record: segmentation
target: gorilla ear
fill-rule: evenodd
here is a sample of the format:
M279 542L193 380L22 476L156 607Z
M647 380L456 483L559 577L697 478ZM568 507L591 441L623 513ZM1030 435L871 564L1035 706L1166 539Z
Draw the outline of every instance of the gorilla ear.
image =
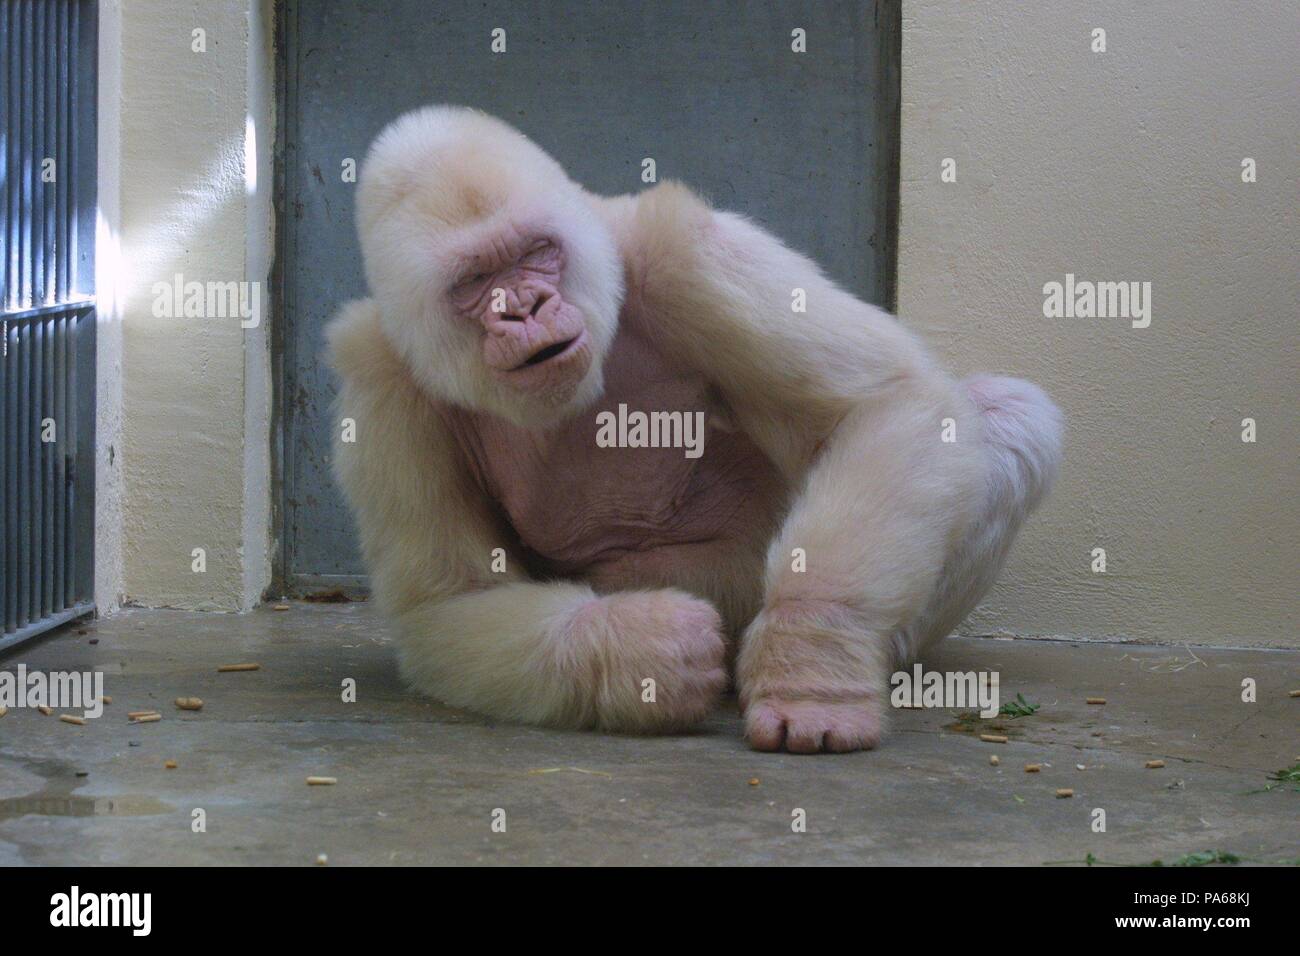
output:
M378 383L396 374L407 374L399 358L383 333L380 309L374 299L368 298L346 302L325 328L328 360L337 373L346 378Z

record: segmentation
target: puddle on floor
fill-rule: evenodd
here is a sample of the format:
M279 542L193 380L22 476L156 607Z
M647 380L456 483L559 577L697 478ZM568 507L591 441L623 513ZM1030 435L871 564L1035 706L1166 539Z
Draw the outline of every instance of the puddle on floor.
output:
M109 796L78 795L74 792L88 782L71 763L54 758L30 757L21 756L13 758L32 774L44 779L42 789L20 797L0 798L0 823L28 815L58 817L133 816L158 815L173 812L177 808L152 796L140 794L124 794Z
M128 794L105 797L78 796L74 795L56 796L39 793L24 797L0 799L0 821L31 815L79 817L104 816L137 816L163 814L176 810L174 806L147 795Z

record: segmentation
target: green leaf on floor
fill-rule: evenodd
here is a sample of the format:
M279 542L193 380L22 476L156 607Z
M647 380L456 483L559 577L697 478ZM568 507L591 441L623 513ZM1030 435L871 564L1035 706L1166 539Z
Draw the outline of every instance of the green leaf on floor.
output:
M1099 860L1092 852L1087 853L1082 861L1074 860L1047 861L1042 865L1076 865L1080 863L1087 866L1186 867L1195 867L1211 865L1235 865L1244 859L1227 851L1207 850L1187 854L1168 864L1158 859L1148 863L1130 864ZM1283 860L1279 861L1249 861L1288 865L1296 861Z
M1289 783L1300 784L1300 761L1290 767L1279 770L1267 775L1267 779L1274 781L1258 789L1247 791L1246 795L1269 792L1278 789L1289 789L1295 792L1300 792L1300 786L1284 787L1283 785Z
M1284 768L1269 775L1270 779L1281 782L1291 782L1300 783L1300 762L1297 763L1288 768Z
M1233 865L1241 862L1241 858L1233 854L1214 850L1207 850L1188 854L1166 865L1160 860L1153 861L1152 866L1195 867L1217 864Z
M967 711L959 714L953 723L945 725L945 729L960 733L974 734L983 733L994 733L1012 736L1018 736L1020 731L1001 722L993 722L992 718L983 718L977 711Z
M999 715L1014 718L1031 716L1039 710L1041 704L1028 702L1019 692L1014 701L1003 704L999 710Z

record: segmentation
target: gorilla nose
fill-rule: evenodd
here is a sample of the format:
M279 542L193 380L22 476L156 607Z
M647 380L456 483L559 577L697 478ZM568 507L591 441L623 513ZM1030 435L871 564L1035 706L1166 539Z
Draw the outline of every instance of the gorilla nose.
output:
M549 293L542 291L530 296L524 296L513 300L506 309L491 317L497 321L504 322L524 322L531 318L535 320L545 304L551 297Z

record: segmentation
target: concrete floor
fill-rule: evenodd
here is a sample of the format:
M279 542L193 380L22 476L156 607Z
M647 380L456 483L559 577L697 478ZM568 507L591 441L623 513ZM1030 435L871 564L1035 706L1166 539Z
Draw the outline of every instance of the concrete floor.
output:
M1214 849L1269 863L1300 856L1300 796L1294 783L1261 793L1269 773L1300 761L1300 698L1300 652L952 638L930 668L999 670L1003 702L1019 693L1043 706L1036 716L996 721L1011 740L991 745L960 729L956 711L898 711L892 735L877 752L821 757L758 754L745 748L734 701L694 735L670 738L609 737L493 724L407 694L398 682L390 638L369 606L294 603L287 612L266 608L244 616L129 610L11 652L0 669L102 670L111 703L102 718L77 727L22 707L0 718L0 864L311 864L324 852L331 864L851 864L1038 864L1049 861L1145 862ZM127 710L160 709L158 723L129 725ZM176 696L201 696L202 712L182 713L171 703ZM218 664L259 661L257 672L217 674ZM1239 700L1245 676L1258 682L1258 703ZM341 702L340 681L357 680L357 703ZM806 810L807 832L791 832L792 809ZM1091 831L1094 807L1106 810L1106 833ZM191 832L193 809L206 811L206 833ZM308 775L336 776L336 786L308 787ZM490 829L495 808L506 810L506 833ZM1058 787L1074 788L1071 800L1054 796ZM1144 769L1153 757L1165 760L1165 769ZM1028 762L1044 764L1038 775L1022 771ZM1085 704L1094 695L1108 698L1105 707Z

